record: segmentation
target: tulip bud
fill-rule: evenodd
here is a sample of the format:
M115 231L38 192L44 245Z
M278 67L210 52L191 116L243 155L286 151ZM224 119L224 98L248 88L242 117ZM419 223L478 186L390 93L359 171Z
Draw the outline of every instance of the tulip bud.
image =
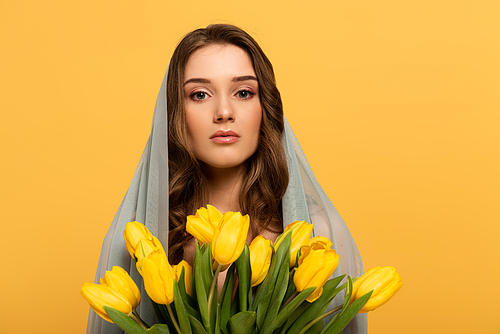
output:
M301 256L299 260L299 264L296 270L293 278L297 291L302 291L310 287L317 287L307 299L307 301L312 302L318 299L321 295L323 291L323 286L334 272L339 262L339 256L335 250L325 249L322 247L311 247L304 247L305 252Z
M242 216L240 212L226 212L222 217L220 222L214 232L212 243L212 257L220 264L227 265L237 260L243 251L248 233L250 219L248 215Z
M120 267L114 265L111 271L106 271L104 278L100 278L100 284L105 285L112 289L117 291L124 295L130 302L132 306L132 310L136 308L140 302L141 298L139 289L135 283L126 271Z
M128 251L131 257L135 259L134 256L136 246L140 239L152 240L153 237L150 231L146 227L146 226L139 222L136 221L132 222L128 222L125 227L123 234L125 240L125 244Z
M131 303L126 296L118 291L113 289L106 285L102 285L91 283L85 283L81 289L81 293L84 299L88 302L90 306L100 317L109 322L114 323L109 317L104 309L104 306L108 306L118 310L128 315L132 312L133 308Z
M403 284L401 277L393 266L388 266L384 267L378 267L370 269L353 283L353 289L351 297L351 302L373 290L373 292L370 298L360 311L359 313L365 313L369 311L372 311L389 301L401 288Z
M252 274L252 287L258 285L263 281L267 274L269 270L272 255L273 249L272 251L271 241L266 239L262 236L258 236L254 238L249 247L250 253L250 259Z
M304 221L295 221L286 226L284 231L277 239L274 246L276 251L278 250L279 246L284 239L284 238L288 233L292 233L291 242L290 267L294 267L296 264L297 253L304 244L307 244L311 236L313 228L313 224L308 224Z
M167 259L166 255L157 249L151 253L145 258L142 261L142 274L146 291L151 299L158 304L169 304L174 300L173 289L175 275L173 270Z
M183 267L184 269L184 279L186 291L188 294L192 296L192 280L193 282L192 275L192 268L190 264L184 260L182 260L179 264L175 265L172 266L177 281L179 281L182 269Z

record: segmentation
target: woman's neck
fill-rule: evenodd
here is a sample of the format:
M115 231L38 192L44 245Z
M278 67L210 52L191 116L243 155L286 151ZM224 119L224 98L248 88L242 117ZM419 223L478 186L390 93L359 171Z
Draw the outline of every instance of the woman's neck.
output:
M229 211L240 211L240 205L239 203L240 193L246 169L246 166L243 164L239 166L225 169L215 168L205 165L203 171L209 182L210 187L209 192L209 204L213 205L223 213Z

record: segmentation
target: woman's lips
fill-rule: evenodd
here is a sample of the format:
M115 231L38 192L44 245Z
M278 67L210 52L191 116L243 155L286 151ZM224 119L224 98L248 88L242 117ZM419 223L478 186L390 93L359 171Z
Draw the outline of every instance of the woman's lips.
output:
M215 143L219 143L224 144L233 143L239 141L240 139L239 135L235 132L231 130L217 130L210 138L210 140Z
M215 143L222 143L220 144L233 143L238 141L241 139L238 137L232 136L229 136L225 137L215 137L211 138L211 141Z

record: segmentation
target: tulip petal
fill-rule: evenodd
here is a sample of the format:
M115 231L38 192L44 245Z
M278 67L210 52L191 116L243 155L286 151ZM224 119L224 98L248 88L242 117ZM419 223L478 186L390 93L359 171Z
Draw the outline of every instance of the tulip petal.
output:
M100 316L107 321L111 322L111 320L106 314L104 310L104 305L112 307L128 315L132 310L132 306L128 299L124 295L117 291L112 289L105 285L100 285L92 283L84 283L81 289L81 293L83 297L89 304L92 309Z
M188 216L186 224L186 231L194 237L201 243L207 244L211 242L213 237L214 231L211 225L207 222L200 218L193 216Z
M146 291L152 300L159 304L170 304L173 300L173 281L176 279L172 268L168 262L166 256L159 251L155 251L149 255L143 260L142 267L144 283Z
M309 287L316 287L316 290L306 299L311 302L317 299L321 295L323 286L328 280L335 270L338 265L339 257L335 250L327 249L319 249L317 250L310 250L306 257L302 259L302 261L296 270L293 279L297 289L297 291L302 291Z
M171 266L173 268L176 278L178 282L181 276L182 269L184 269L184 283L186 291L186 293L192 296L192 272L193 270L190 264L184 260L182 260L179 264Z
M226 265L236 261L243 251L248 232L249 224L249 216L245 215L243 218L239 212L226 212L221 219L219 225L214 232L212 244L212 256L219 264Z
M137 221L133 221L126 224L123 234L125 241L125 245L131 257L134 257L135 248L140 239L144 239L151 240L153 236L152 235L145 225Z
M135 309L140 302L140 293L136 284L125 270L118 266L113 266L112 271L106 271L105 276L103 281L105 281L107 286L122 293L130 302L132 306L132 309Z
M214 230L217 227L223 215L218 209L211 205L207 205L208 218Z
M301 247L305 244L307 244L311 236L313 229L313 224L308 224L304 222L294 229L292 233L292 237L291 256L290 267L294 267L296 263L297 254Z
M386 267L377 267L368 271L359 278L355 283L355 289L351 298L351 301L356 300L366 293L373 290L370 298L361 310L362 313L374 310L384 304L400 290L403 284L400 276L396 271L394 267L388 266Z
M358 289L366 278L371 275L371 273L380 269L380 266L371 269L365 272L362 276L357 278L356 281L353 282L353 290L351 296L351 302L352 302L358 297L360 297L365 294L361 294L361 292L358 296Z
M262 236L257 236L251 243L249 247L250 253L250 259L252 274L252 287L257 285L261 283L267 275L271 261L272 254L272 250L271 241L266 239Z
M386 303L402 288L403 282L395 282L389 286L384 290L374 297L371 297L367 303L364 306L360 312L365 313L369 311L372 311Z

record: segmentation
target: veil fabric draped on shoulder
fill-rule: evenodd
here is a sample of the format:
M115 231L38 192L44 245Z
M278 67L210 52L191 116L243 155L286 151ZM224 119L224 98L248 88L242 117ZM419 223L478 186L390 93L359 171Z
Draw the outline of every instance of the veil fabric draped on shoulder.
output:
M157 323L141 277L137 271L125 246L123 232L127 222L136 221L143 223L162 243L164 247L168 248L168 207L169 203L168 174L167 117L166 81L168 75L165 74L156 102L150 135L128 190L104 239L94 282L99 283L99 278L104 276L105 270L111 270L113 266L119 266L128 271L141 290L141 302L137 309L142 319L150 325ZM288 187L282 201L284 226L296 220L303 220L314 223L313 236L321 235L329 238L340 257L340 262L333 276L348 274L353 277L363 274L363 267L360 255L353 239L346 225L316 180L304 154L286 119L282 142L287 158L290 179ZM117 326L100 318L94 311L90 310L86 334L124 334ZM367 314L358 314L344 331L345 334L367 334ZM343 295L338 294L328 309L331 309L343 303Z

